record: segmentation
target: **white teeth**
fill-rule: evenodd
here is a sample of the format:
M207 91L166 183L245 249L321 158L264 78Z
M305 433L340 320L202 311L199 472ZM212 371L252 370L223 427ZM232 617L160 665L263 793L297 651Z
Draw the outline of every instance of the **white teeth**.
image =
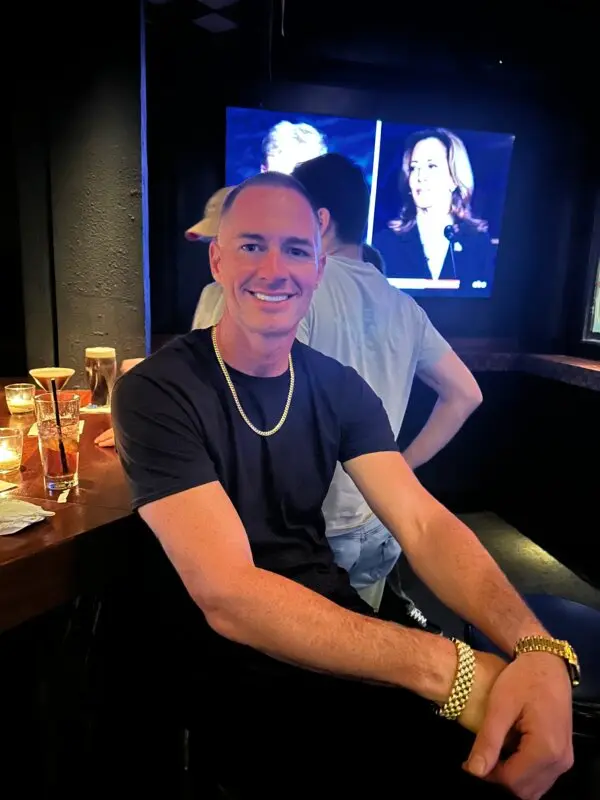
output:
M287 295L276 296L270 295L266 295L256 292L255 291L254 296L262 301L273 302L281 302L287 300L289 296Z

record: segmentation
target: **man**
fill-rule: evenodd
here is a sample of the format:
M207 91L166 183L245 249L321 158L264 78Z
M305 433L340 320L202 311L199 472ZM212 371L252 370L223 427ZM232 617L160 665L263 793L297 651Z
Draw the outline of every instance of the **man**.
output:
M369 207L369 191L360 167L340 154L327 154L300 165L293 171L323 215L322 245L327 257L323 281L298 329L298 338L315 349L357 370L381 399L389 417L394 435L398 436L406 410L415 374L437 392L438 400L426 425L403 454L413 470L428 461L452 439L482 400L481 392L472 374L433 326L425 313L412 298L392 287L372 265L364 262L362 245ZM328 536L338 564L349 572L352 585L377 610L380 604L386 578L401 555L399 545L375 516L348 475L338 466L324 508ZM194 320L194 328L208 327L220 319L224 306L221 289L214 284L204 289ZM391 586L403 596L396 575ZM422 614L411 606L416 618L423 620Z
M275 171L290 175L298 164L321 155L327 152L327 145L324 135L312 125L305 123L292 123L287 120L282 120L271 128L262 143L261 171Z
M356 797L394 789L406 778L417 781L424 798L451 787L465 798L495 797L495 782L511 788L520 798L539 798L572 762L570 678L562 658L547 652L526 652L509 664L439 636L375 619L351 587L346 572L335 567L320 509L339 460L371 506L401 544L415 569L444 602L491 637L506 654L528 643L523 637L547 634L470 531L425 491L400 455L381 402L357 373L295 340L298 324L306 313L323 271L318 213L302 186L291 177L267 172L241 184L225 200L217 239L210 246L211 270L224 291L226 310L215 329L193 332L174 341L118 380L113 395L113 413L119 453L131 484L135 507L157 538L184 585L194 612L186 631L191 650L184 662L195 677L187 691L197 690L198 725L214 748L209 756L223 787L237 797ZM377 745L377 754L371 763L360 739L361 728L384 716L396 722L395 735ZM478 734L463 772L461 728L431 713L431 702ZM348 763L349 739L355 743L361 764ZM209 627L195 649L204 619ZM471 775L489 778L488 787ZM503 761L505 744L513 754Z

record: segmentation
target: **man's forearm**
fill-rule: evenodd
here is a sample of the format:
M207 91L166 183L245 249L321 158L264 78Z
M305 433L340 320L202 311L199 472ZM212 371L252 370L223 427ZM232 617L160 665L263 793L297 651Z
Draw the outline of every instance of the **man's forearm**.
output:
M345 677L365 680L403 687L439 704L443 704L449 696L456 669L456 653L452 643L442 637L364 616L344 609L325 598L294 582L273 573L250 567L235 582L236 589L230 600L221 600L213 609L205 608L208 623L219 633L227 638L252 647L269 655L305 668Z
M427 529L419 538L416 548L405 547L406 554L414 571L442 602L462 617L478 627L507 654L512 654L515 643L521 636L544 633L544 628L527 606L495 562L471 530L442 506L438 505L437 511L432 514L427 524Z
M438 398L430 416L423 428L403 453L405 459L413 470L432 459L456 435L470 415L477 408L477 404L460 399L454 400L449 400Z
M438 598L464 619L474 624L508 654L512 654L515 643L522 636L544 632L542 627L472 531L431 496L419 482L398 453L383 452L365 455L348 462L344 465L374 512L400 543L413 569Z

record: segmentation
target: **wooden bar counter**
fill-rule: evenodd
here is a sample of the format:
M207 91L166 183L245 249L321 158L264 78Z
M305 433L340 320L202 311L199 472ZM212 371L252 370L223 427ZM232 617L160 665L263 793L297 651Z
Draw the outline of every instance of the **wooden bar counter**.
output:
M53 516L16 534L0 537L0 633L71 600L80 594L96 591L113 573L119 562L119 542L131 517L128 488L114 448L102 449L93 444L95 437L110 425L109 415L81 415L85 422L80 442L79 485L58 502L59 493L51 493L45 490L36 436L29 436L28 432L35 421L34 415L9 415L4 398L4 391L0 389L0 427L19 427L23 431L24 443L22 467L18 473L2 476L5 481L17 484L7 495L29 501L55 512ZM81 391L82 405L89 401L89 393Z

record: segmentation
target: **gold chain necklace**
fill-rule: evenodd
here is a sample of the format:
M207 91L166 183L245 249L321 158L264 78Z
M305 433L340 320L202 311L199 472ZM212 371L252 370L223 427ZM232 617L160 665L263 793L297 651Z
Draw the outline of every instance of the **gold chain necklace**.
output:
M225 363L220 352L217 341L216 326L213 326L211 333L212 342L216 357L227 384L230 390L238 411L243 420L253 432L260 436L265 437L271 436L278 432L285 422L290 408L295 384L295 376L291 352L289 355L289 367L290 381L289 390L283 413L279 421L274 427L269 430L265 431L258 429L249 419L243 409L236 390Z

